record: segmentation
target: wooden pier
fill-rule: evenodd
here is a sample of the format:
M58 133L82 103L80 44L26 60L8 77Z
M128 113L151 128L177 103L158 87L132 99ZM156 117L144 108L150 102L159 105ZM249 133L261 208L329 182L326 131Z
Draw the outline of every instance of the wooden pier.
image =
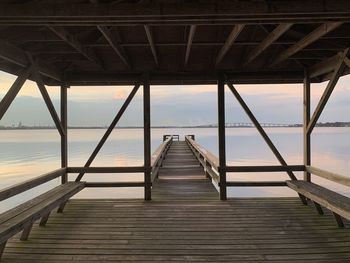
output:
M337 228L328 209L323 216L319 215L312 206L306 206L301 203L299 198L236 198L223 201L219 200L217 190L198 160L189 143L184 141L174 141L167 147L162 147L165 153L152 187L152 201L112 199L108 200L86 199L71 199L66 205L63 213L52 213L45 227L35 224L27 241L20 241L21 235L15 236L8 241L1 262L44 262L48 263L69 262L248 262L337 262L350 262L350 228ZM350 225L345 221L346 227Z
M48 1L28 0L8 0L0 2L0 70L18 76L0 102L0 121L28 79L36 83L59 134L61 142L61 165L51 172L0 190L0 202L57 178L61 178L60 185L0 215L0 254L3 262L152 262L156 261L169 262L195 261L200 262L326 262L339 263L350 262L350 231L347 227L350 216L350 198L313 183L312 178L316 176L350 187L350 178L312 166L311 135L340 78L350 73L350 1L338 0L269 1L263 0L200 1L72 0ZM213 155L198 143L193 135L179 141L179 136L164 135L162 144L151 154L151 87L155 85L217 85L218 156ZM303 138L302 163L295 165L288 164L236 88L236 84L269 84L298 83L303 92ZM104 86L109 85L133 87L83 167L73 167L68 164L68 89L75 86ZM280 165L258 166L232 166L226 162L225 109L225 89L229 89L278 161ZM140 88L143 93L143 166L93 167L93 162ZM143 187L144 200L121 200L116 197L110 200L81 200L71 199L76 193L88 187L96 188L115 187ZM227 187L267 187L288 187L298 192L299 198L231 198L227 194ZM266 181L228 181L227 173L285 172L290 180ZM114 174L143 173L143 180L136 182L89 182L83 177L87 173L103 173ZM327 81L327 85L314 110L311 106L312 84ZM60 113L57 112L46 86L57 86L60 91ZM298 178L294 172L303 172L303 178ZM72 174L79 174L74 180L68 180Z

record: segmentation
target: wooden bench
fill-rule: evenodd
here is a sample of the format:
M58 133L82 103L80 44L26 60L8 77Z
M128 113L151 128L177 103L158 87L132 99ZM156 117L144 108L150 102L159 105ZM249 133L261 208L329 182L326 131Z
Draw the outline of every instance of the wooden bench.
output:
M314 203L317 210L320 214L323 214L322 206L330 210L333 214L339 227L345 227L343 222L342 217L350 220L350 198L347 197L325 188L319 185L310 182L304 181L287 181L287 185L292 189L304 196L312 200Z
M59 186L14 208L7 211L0 215L0 260L8 239L23 230L20 240L27 240L34 222L41 218L40 226L44 226L48 220L50 212L56 208L63 208L68 199L83 189L85 186L85 182L70 182Z

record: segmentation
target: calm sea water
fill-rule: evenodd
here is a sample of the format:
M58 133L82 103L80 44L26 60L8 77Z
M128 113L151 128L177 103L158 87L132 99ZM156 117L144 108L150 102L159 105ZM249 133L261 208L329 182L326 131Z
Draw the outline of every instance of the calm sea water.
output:
M17 183L56 169L60 167L60 141L58 132L54 130L27 130L7 131L1 130L0 135L0 190ZM345 175L349 175L350 161L350 128L315 128L312 138L312 164L318 167ZM229 164L236 165L278 165L276 159L254 128L230 128L226 130L227 140L227 159ZM91 166L130 166L143 165L143 131L139 129L119 129L113 131L109 139ZM267 128L266 130L288 164L302 164L302 128ZM104 132L104 129L69 130L69 166L83 166ZM216 155L218 151L217 142L217 129L211 128L201 129L152 129L152 152L156 149L161 142L163 134L179 134L182 139L188 134L195 134L197 141L210 151ZM143 198L143 188L98 188L84 190L74 198ZM228 195L234 197L295 196L294 192L284 187L258 188L236 188L228 188ZM0 212L10 208L59 184L59 178L43 185L0 203ZM143 181L143 174L85 174L84 181ZM236 173L228 175L228 180L281 180L289 178L285 173ZM350 190L331 182L314 177L315 181L349 196ZM70 179L74 180L76 175L71 174ZM297 176L302 177L302 173L297 173Z

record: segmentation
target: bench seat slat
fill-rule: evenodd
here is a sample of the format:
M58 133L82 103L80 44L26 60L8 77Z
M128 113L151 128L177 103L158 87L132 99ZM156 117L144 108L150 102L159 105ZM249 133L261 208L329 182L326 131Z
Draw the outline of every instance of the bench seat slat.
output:
M85 184L84 182L70 182L55 188L54 189L43 194L36 199L38 201L34 204L33 200L27 201L31 203L29 204L30 208L21 211L20 206L12 209L12 215L14 215L17 208L17 215L11 218L6 221L2 220L3 223L0 224L0 243L5 241L20 231L25 227L35 222L35 221L54 209L84 188ZM0 214L0 219L2 216Z
M1 214L0 215L0 225L5 222L18 215L19 211L23 211L22 212L26 211L34 206L39 203L44 201L45 200L49 197L54 195L60 192L62 188L62 186L60 185L47 192L43 193L43 194L31 199L26 202L15 207Z
M350 198L346 197L333 191L316 184L304 181L287 181L287 185L294 190L308 198L309 198L324 207L328 209L345 218L350 220Z

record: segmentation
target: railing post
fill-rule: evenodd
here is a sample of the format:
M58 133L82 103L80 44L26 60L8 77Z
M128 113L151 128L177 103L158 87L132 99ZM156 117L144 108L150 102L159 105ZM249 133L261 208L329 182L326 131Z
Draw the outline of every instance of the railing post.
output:
M145 185L144 192L144 199L147 200L151 200L151 140L150 117L150 88L148 75L145 74L144 77L143 82L144 80L143 87L143 100L144 122L144 170L145 168L144 175L144 181Z
M307 128L310 122L310 81L309 76L307 71L305 69L304 73L303 92L303 153L304 165L307 166L311 165L311 133L307 131L309 130ZM304 171L304 180L310 182L311 180L311 175L308 171Z
M60 97L61 103L61 124L65 133L61 135L61 167L63 168L67 168L68 164L68 140L67 142L68 137L68 133L67 116L67 89L70 87L67 85L62 85L61 88L61 99ZM67 182L68 178L67 173L65 173L61 178L61 183L63 184Z
M225 84L224 77L221 73L219 76L218 83L218 135L219 157L219 164L220 186L220 199L222 200L226 200L227 198L226 181L226 161L225 128Z

